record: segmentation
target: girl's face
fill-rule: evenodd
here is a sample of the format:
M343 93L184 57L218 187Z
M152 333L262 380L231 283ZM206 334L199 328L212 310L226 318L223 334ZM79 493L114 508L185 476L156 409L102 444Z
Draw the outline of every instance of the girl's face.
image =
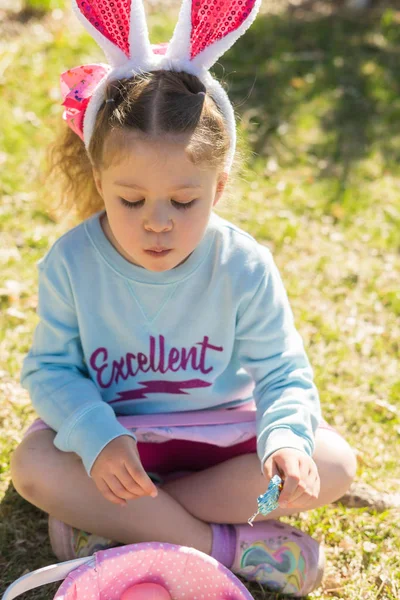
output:
M186 144L182 137L165 136L162 141L156 142L142 137L134 136L131 145L107 168L100 171L94 170L96 186L104 201L106 214L102 224L105 234L118 251L129 261L151 271L163 271L172 269L186 260L202 239L213 207L222 195L227 176L211 168L201 168L190 161L185 151Z

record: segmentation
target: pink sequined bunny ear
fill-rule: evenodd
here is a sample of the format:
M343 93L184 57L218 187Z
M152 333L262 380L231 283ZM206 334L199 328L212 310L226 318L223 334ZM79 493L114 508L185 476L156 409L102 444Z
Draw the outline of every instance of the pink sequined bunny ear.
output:
M72 0L72 7L77 17L103 50L111 67L118 67L132 60L136 63L144 65L152 55L144 9L142 0Z
M208 70L234 43L246 30L251 24L255 18L262 0L183 0L183 2L175 30L167 52L167 58L172 59L177 59L191 66L190 70Z

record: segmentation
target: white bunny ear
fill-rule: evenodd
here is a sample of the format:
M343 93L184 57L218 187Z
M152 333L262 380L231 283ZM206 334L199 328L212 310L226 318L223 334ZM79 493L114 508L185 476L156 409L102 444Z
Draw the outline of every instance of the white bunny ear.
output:
M136 62L145 62L152 56L152 52L149 40L146 19L142 0L72 0L72 7L77 17L103 50L111 66L116 67L121 65L132 59Z
M175 30L167 51L167 59L177 59L183 63L189 64L196 70L209 69L218 59L222 54L226 52L251 24L255 18L262 0L183 0L183 2Z

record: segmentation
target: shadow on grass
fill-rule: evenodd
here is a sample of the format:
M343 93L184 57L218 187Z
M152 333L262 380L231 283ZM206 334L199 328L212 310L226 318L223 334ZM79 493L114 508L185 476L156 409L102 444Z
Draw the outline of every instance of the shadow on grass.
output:
M400 14L390 9L380 8L374 11L352 14L343 12L324 16L312 11L293 11L279 15L261 14L246 33L223 58L224 68L216 67L216 75L229 80L229 93L249 134L252 150L261 157L275 156L287 166L297 168L302 161L319 165L318 178L332 178L336 180L335 192L325 199L327 203L340 202L352 173L360 160L380 154L384 169L396 169L400 156ZM294 122L294 130L301 133L300 139L289 135ZM320 133L313 135L312 128L317 128Z
M0 597L8 585L27 572L58 562L50 547L47 528L47 515L24 500L10 484L0 506L0 583ZM21 600L43 600L52 597L60 584L51 584L26 593L20 596Z

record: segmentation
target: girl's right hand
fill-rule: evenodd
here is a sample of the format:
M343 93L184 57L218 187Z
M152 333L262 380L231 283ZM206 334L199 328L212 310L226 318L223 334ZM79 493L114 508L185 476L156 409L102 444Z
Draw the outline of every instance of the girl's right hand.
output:
M131 436L123 435L108 443L97 457L91 470L91 476L99 490L106 499L115 504L125 506L128 500L135 499L145 496L149 496L156 497L158 492L156 487L143 468L138 452L136 442Z

